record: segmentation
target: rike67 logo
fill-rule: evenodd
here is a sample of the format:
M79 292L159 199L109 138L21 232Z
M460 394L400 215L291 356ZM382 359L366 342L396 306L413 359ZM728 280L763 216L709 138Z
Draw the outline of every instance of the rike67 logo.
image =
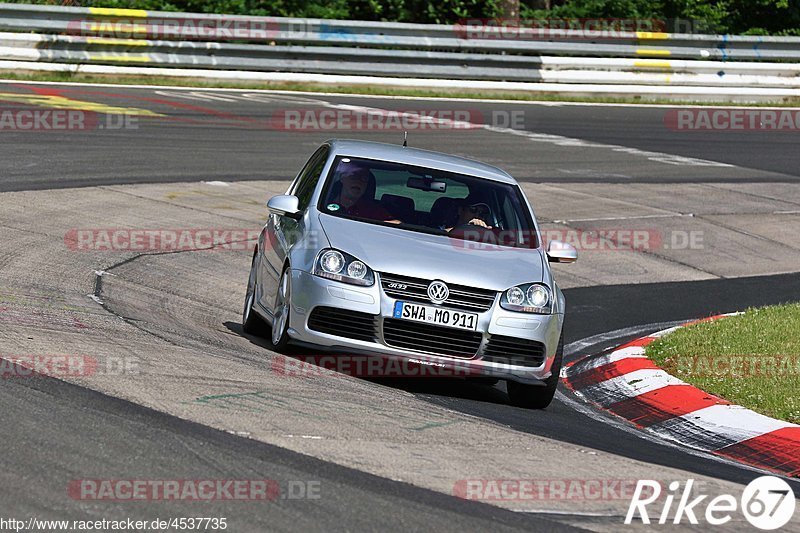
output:
M682 490L680 481L671 481L665 494L659 481L639 479L625 519L625 524L631 524L636 517L644 524L650 524L651 520L661 525L669 523L680 524L686 521L694 525L699 525L698 516L710 525L721 526L730 522L735 514L741 513L750 524L756 528L767 531L776 530L786 525L793 517L796 504L795 495L790 485L782 479L774 476L762 476L751 481L745 488L739 499L728 493L711 498L708 494L693 493L694 480L690 479L686 482Z

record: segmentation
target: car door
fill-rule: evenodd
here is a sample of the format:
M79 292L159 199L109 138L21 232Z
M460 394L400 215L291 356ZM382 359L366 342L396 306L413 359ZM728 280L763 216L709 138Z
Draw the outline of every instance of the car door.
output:
M305 215L330 153L329 145L323 145L311 156L290 188L287 193L298 197L300 210L303 215L299 220L274 214L270 214L265 230L262 234L260 276L262 281L260 295L257 296L262 307L272 312L279 281L287 257L292 247L303 235L306 230Z

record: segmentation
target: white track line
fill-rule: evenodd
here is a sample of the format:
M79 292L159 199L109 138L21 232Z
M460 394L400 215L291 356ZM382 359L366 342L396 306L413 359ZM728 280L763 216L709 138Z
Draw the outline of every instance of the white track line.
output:
M350 97L364 99L460 102L529 105L546 107L569 106L598 107L620 107L666 109L711 109L710 105L691 105L678 102L673 104L665 103L616 103L545 100L540 101L532 100L497 99L468 98L429 96L379 95L338 92L314 91L299 91L275 89L196 87L161 85L71 82L35 81L8 79L0 79L0 83L7 83L37 85L75 86L92 87L146 89L155 89L189 91L245 93L256 93L290 95L299 95L337 97ZM741 105L713 105L713 109L749 109L782 111L787 110L800 110L800 107L757 106L743 104ZM0 68L4 68L1 61Z

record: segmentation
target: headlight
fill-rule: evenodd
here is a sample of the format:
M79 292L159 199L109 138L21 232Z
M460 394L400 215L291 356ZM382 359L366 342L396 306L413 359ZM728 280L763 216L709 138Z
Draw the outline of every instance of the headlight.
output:
M315 262L314 271L315 275L351 284L366 286L370 286L374 284L374 275L372 271L366 264L350 255L334 249L326 249L321 252Z
M321 255L319 263L321 268L325 273L334 274L339 274L342 270L345 264L344 256L339 252L335 250L328 250Z
M364 279L368 272L368 267L362 262L357 260L350 263L347 268L347 272L348 276L357 279Z
M513 287L507 291L506 299L509 304L514 305L524 305L525 295L524 291L518 287Z
M505 291L502 296L500 302L501 307L508 310L521 312L543 314L552 314L552 294L550 290L546 285L538 283L531 283L513 287Z
M531 285L526 292L527 300L530 305L537 308L544 308L549 302L550 295L548 289L541 285Z

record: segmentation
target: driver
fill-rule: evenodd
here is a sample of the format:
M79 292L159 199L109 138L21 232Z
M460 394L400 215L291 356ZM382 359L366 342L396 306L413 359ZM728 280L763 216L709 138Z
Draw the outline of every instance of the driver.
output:
M454 226L446 229L449 232L455 228L467 226L476 226L488 229L493 229L486 221L490 218L491 212L489 205L483 202L479 202L471 203L465 199L458 205L457 220Z
M343 214L382 221L393 222L391 214L376 201L365 194L370 184L375 183L375 179L371 172L368 168L352 165L339 177L342 185L338 197L330 199L330 203L337 204Z

